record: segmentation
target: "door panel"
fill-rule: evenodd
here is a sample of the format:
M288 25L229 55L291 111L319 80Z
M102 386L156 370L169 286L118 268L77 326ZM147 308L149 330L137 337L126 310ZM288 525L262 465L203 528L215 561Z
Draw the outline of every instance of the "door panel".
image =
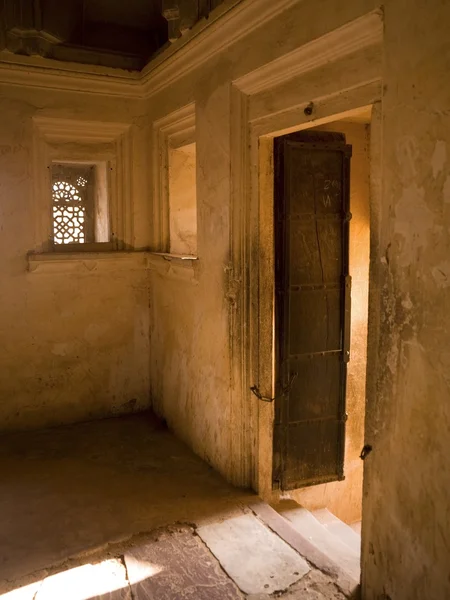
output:
M303 422L290 424L287 433L288 437L285 482L284 489L293 489L304 486L329 482L331 478L338 479L338 475L334 475L336 470L336 449L340 447L341 432L339 423L334 419L323 419L313 422ZM319 438L321 443L316 443Z
M289 334L290 339L289 348L290 355L296 355L308 353L317 353L335 350L341 345L341 317L340 313L341 293L340 289L325 290L321 289L307 289L295 291L291 290L289 305Z
M342 224L340 219L318 221L314 219L306 218L295 222L297 236L292 236L290 246L290 267L291 285L313 284L327 281L339 283L342 272L342 256L340 252L342 245ZM324 249L328 259L321 263L320 256Z
M292 422L322 418L332 418L339 419L340 403L340 397L341 357L335 354L325 356L322 360L313 360L303 357L297 360L291 360L291 369L298 374L292 385L288 399L289 405L289 417ZM302 401L298 402L299 397Z
M346 364L348 360L349 304L348 248L349 242L349 174L351 147L345 144L344 134L311 131L289 135L275 140L275 236L276 296L275 303L277 397L275 405L274 454L274 486L286 490L343 478L346 415L345 406Z

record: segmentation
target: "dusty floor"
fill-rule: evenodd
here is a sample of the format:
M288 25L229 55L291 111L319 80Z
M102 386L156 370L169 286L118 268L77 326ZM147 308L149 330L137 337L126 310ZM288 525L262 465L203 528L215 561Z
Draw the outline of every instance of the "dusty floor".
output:
M249 574L237 561L238 577L219 561L201 536L212 524L250 514L248 505L255 501L255 495L231 487L173 436L152 415L139 415L39 432L5 436L0 443L1 492L0 497L0 600L82 600L95 599L134 600L211 599L270 598L266 593L252 594L239 582ZM295 571L298 580L281 589L273 588L271 597L311 600L344 598L332 580L312 567L296 553L294 559L306 567Z

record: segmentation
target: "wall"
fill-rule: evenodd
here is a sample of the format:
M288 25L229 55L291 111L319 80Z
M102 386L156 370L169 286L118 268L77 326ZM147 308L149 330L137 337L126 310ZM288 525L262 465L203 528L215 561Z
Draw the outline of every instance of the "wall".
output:
M231 138L233 125L237 118L232 112L233 95L230 88L231 82L302 45L364 14L374 7L371 1L348 5L337 15L333 1L327 0L319 14L315 8L293 3L292 8L256 29L252 28L242 39L221 51L208 53L211 58L187 74L181 70L168 87L156 88L148 102L149 122L155 122L193 102L196 106L197 212L197 253L199 258L195 283L165 278L156 272L151 279L150 357L152 399L156 410L166 418L170 427L200 455L232 481L250 485L249 467L241 477L243 457L239 453L244 437L257 437L257 428L243 415L242 405L250 405L255 413L259 411L258 403L248 390L253 381L242 391L237 389L232 364L239 352L239 343L232 333L240 303L237 299L243 282L241 274L233 274L232 241L237 234L230 229L233 216L243 202L242 197L236 197L236 205L230 204L233 183L230 177L232 166ZM293 24L309 21L308 30ZM273 103L273 97L264 98L269 107ZM167 79L162 66L161 80Z
M450 19L450 4L446 2L408 2L403 0L385 2L385 41L384 90L381 119L382 135L373 151L382 152L381 189L375 189L379 201L372 215L377 235L373 237L371 276L378 283L371 292L370 329L374 343L369 350L370 372L365 439L374 449L365 462L365 484L363 508L363 590L366 598L413 600L450 597L450 516L448 494L450 467L448 459L450 416L449 342L450 288L450 143L448 70L450 66L450 45L447 25Z
M448 27L450 4L438 1L385 0L382 79L382 111L376 140L371 143L381 168L373 188L371 212L371 279L367 413L365 441L374 448L365 461L365 487L363 503L363 597L369 600L413 600L450 596L448 573L449 555L448 468L449 390L448 316L449 312L448 260L449 248L449 91L446 74L449 67ZM182 69L166 89L160 86L149 101L149 117L153 121L195 100L197 109L198 207L199 214L197 283L168 280L158 274L152 275L151 364L152 397L159 411L167 416L170 426L202 456L232 480L239 468L237 450L241 436L250 428L249 421L237 421L233 403L234 372L229 365L236 350L230 332L234 330L234 303L243 300L239 292L241 281L229 271L234 237L230 227L244 197L233 189L230 139L233 126L231 82L377 8L376 2L323 0L318 3L292 2L286 11L248 28L247 34L220 52L208 53L209 61L198 59L197 67L187 74ZM305 84L280 86L277 96L268 91L263 98L267 114L281 115L296 101L300 117L303 113L302 103L314 99L325 107L328 96L344 110L352 76L356 85L372 81L373 58L363 65L350 59L340 69L332 67L304 73ZM249 394L245 401L257 412L268 409L255 406ZM339 85L345 80L348 84L345 93L339 94ZM180 52L189 51L189 40Z
M140 146L144 120L140 103L89 94L69 93L2 85L0 93L1 130L0 135L0 196L1 200L0 273L0 337L0 430L13 430L42 427L107 416L144 408L149 405L148 340L148 275L144 269L123 269L111 259L106 270L94 261L67 262L57 269L28 271L27 254L36 249L36 203L37 182L34 178L33 116L41 116L103 122L118 121L132 125L136 168L141 168ZM143 215L139 203L145 192L145 179L132 174L135 186L135 243L143 244L143 233L138 217Z
M254 300L245 287L248 280L231 269L237 231L230 225L259 219L251 210L241 222L235 216L246 209L246 188L234 189L233 170L232 132L241 115L232 112L234 93L231 83L378 8L375 0L322 0L318 2L243 0L235 10L256 9L240 28L217 29L208 39L208 47L201 46L202 34L215 28L214 17L180 40L143 71L143 87L149 96L144 110L134 102L33 90L2 89L2 200L1 283L3 344L1 350L2 419L12 427L34 426L88 416L93 382L116 375L117 406L123 407L139 389L138 406L145 405L146 345L132 315L144 314L126 294L142 289L140 275L86 275L91 287L80 289L81 279L62 276L39 280L27 274L25 256L32 243L29 117L39 110L52 114L135 122L138 130L195 100L196 106L198 222L198 265L151 270L150 283L150 389L155 408L168 419L169 425L201 455L231 480L241 468L242 437L257 445L257 428L236 409L234 360L240 350L233 335L237 312ZM287 120L290 109L304 120L304 107L312 98L320 110L310 120L330 115L326 106L340 106L343 112L353 89L371 83L382 54L382 91L377 103L378 134L372 129L372 157L379 157L380 171L371 184L371 270L367 402L365 442L374 448L366 459L363 505L363 597L368 600L418 600L450 597L448 573L450 517L448 509L449 353L449 248L450 131L448 125L449 88L448 82L450 3L437 0L385 0L382 53L334 61L331 46L326 63L317 68L315 51L304 72L267 93L252 107L243 102L238 110L246 114L245 127L257 109ZM107 322L111 336L101 357L85 333L100 317L100 308L115 317L124 308L119 323ZM136 246L150 241L144 231L151 219L146 201L134 203ZM82 352L60 337L60 322L54 311L71 304L71 328ZM66 367L59 343L67 343L72 365L83 365L67 386ZM144 150L134 153L134 170L147 173L152 161ZM98 391L102 415L113 412L111 396ZM249 255L247 246L238 248L244 266L259 252L257 243ZM264 410L248 392L241 402L258 414ZM126 366L120 372L112 369L111 356ZM245 466L247 481L255 477L250 460ZM253 324L243 322L242 330L251 339ZM74 301L74 290L90 304ZM54 388L49 374L57 372L58 380Z
M345 134L347 143L352 145L350 193L350 209L352 216L350 223L350 274L352 278L351 307L351 330L350 361L348 365L347 390L347 414L344 475L346 480L303 489L292 494L293 498L307 508L312 509L326 507L337 516L346 522L351 523L361 519L363 464L359 457L364 443L365 394L367 357L367 335L370 225L369 220L369 179L370 175L369 154L369 126L364 123L341 121L337 121L317 128L327 131L337 131Z

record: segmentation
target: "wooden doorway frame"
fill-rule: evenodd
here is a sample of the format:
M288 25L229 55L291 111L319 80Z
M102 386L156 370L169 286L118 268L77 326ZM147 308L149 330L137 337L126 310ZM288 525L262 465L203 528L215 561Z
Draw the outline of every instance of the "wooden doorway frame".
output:
M273 239L273 137L339 120L364 107L372 106L371 191L371 264L375 264L379 238L378 227L379 186L381 165L380 150L382 82L381 78L382 16L379 11L374 11L278 60L242 77L231 85L231 174L232 182L229 280L227 285L234 300L230 307L231 414L233 431L240 433L233 439L233 484L254 488L263 498L272 499L272 456L273 404L261 402L249 390L254 383L267 396L274 396L274 342L273 319L274 310ZM376 312L376 275L371 265L369 298L369 314ZM369 339L377 336L376 319L369 319ZM327 82L326 86L316 85L321 74ZM368 374L373 365L369 343ZM330 48L334 60L330 65ZM312 106L312 115L306 109Z

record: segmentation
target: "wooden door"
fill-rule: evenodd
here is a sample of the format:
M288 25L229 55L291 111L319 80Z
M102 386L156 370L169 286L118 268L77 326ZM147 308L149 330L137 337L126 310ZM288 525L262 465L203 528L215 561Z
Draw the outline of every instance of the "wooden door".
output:
M349 182L351 146L346 145L344 134L307 131L275 139L275 256L276 286L275 311L277 392L275 404L273 487L287 490L343 479L346 411L345 407L347 363L349 358L350 296L349 257Z

